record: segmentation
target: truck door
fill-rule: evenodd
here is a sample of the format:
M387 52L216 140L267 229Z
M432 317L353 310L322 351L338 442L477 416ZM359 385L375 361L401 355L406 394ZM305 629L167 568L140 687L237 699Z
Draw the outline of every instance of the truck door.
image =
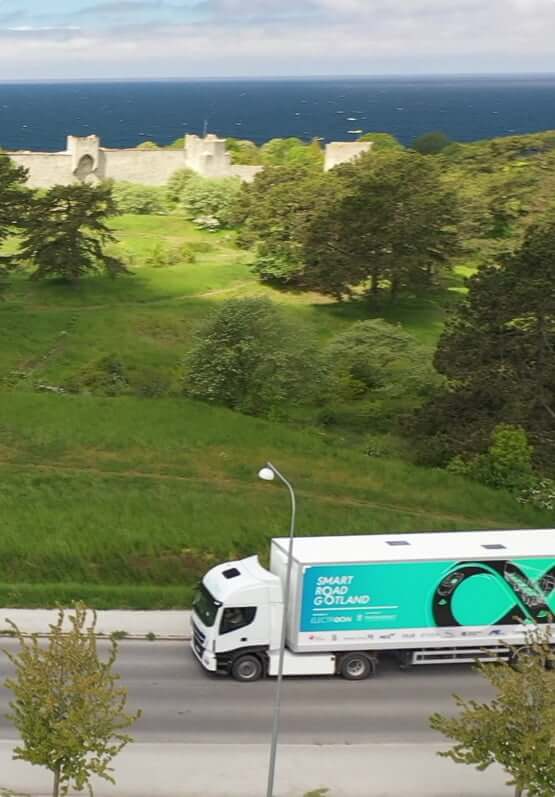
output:
M218 653L247 648L267 646L269 642L268 635L269 625L268 606L239 606L224 608L221 617L216 648Z

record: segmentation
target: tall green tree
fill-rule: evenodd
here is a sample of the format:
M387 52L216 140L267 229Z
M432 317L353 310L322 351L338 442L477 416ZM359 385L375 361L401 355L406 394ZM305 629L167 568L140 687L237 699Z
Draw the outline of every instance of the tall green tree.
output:
M476 668L497 692L495 696L488 704L455 696L455 702L461 713L455 717L433 714L430 725L456 743L449 751L439 754L458 763L473 765L482 772L496 762L510 775L509 784L515 787L515 797L551 797L555 792L555 673L553 669L555 654L549 634L542 631L529 636L525 650L514 650L515 662L479 663Z
M171 176L166 184L165 199L169 209L174 210L178 206L181 199L181 196L189 180L195 176L195 172L187 168L178 170Z
M115 241L115 236L107 225L107 219L116 212L110 186L74 185L56 186L35 197L26 216L20 255L21 259L32 264L35 268L33 279L59 277L74 283L87 273L103 269L113 276L127 271L121 260L106 251L105 244Z
M25 186L28 173L26 169L16 165L7 155L0 153L0 290L5 279L8 270L14 266L15 260L13 255L3 254L1 250L3 245L8 237L21 226L29 204L31 193Z
M119 677L113 669L117 656L117 643L112 640L106 657L100 657L95 633L96 615L89 622L85 606L77 606L72 614L68 615L69 628L64 627L65 613L61 609L56 623L52 625L46 644L35 637L27 638L11 623L20 647L17 653L6 652L15 669L14 675L6 680L5 685L13 694L10 716L21 736L21 744L15 748L14 758L49 769L53 777L53 797L67 794L71 787L81 790L90 786L91 777L96 776L114 783L110 766L113 759L132 739L126 732L140 716L140 712L129 714L126 709L127 690L119 685Z
M198 175L194 175L185 181L180 194L179 207L185 216L201 227L225 227L230 225L235 201L241 189L241 182L237 177L209 178Z
M239 243L255 246L255 257L254 268L263 280L285 284L302 284L305 267L305 243L309 225L320 204L335 202L334 177L300 166L269 166L257 176L252 184L243 187L234 210L235 222L241 225Z
M438 270L447 264L451 255L457 251L457 207L455 193L443 186L440 167L423 156L407 151L392 151L375 155L369 152L354 163L341 166L333 170L335 178L341 186L333 202L319 202L317 213L312 216L310 227L304 243L305 275L310 286L338 297L351 292L353 287L368 283L370 292L375 295L385 281L393 298L404 288L419 288L431 285Z
M449 387L435 396L416 416L415 432L422 437L423 447L428 451L436 449L440 458L447 460L458 454L486 451L493 428L501 423L522 427L534 449L535 462L555 470L555 221L549 220L529 229L519 250L500 259L499 263L481 268L468 282L468 293L448 322L439 342L435 360L436 369L447 377Z

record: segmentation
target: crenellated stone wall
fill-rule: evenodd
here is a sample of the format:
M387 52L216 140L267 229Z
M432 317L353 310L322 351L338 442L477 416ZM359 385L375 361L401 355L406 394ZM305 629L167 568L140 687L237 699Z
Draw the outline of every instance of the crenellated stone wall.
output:
M24 151L8 152L10 159L29 170L29 186L47 188L57 184L69 184L77 182L97 183L107 180L134 182L153 186L165 184L176 171L187 168L205 177L237 177L245 182L251 182L264 166L232 165L230 154L226 151L226 140L210 134L202 138L195 135L186 136L184 150L151 149L110 149L102 147L99 137L95 135L84 137L68 136L66 151L55 153L48 153ZM351 161L372 148L371 142L339 142L326 145L325 171L341 163Z

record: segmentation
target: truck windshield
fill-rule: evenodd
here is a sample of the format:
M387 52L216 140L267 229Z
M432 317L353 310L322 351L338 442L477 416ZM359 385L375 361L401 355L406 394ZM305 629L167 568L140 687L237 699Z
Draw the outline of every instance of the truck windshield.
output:
M193 602L193 608L198 616L206 626L210 627L214 625L217 613L221 605L221 603L215 600L211 594L202 583L201 583Z

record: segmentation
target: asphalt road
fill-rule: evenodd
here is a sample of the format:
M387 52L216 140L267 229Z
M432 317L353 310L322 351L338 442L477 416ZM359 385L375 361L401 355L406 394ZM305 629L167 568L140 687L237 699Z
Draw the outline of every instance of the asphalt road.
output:
M453 709L452 692L481 699L491 696L487 684L466 665L439 666L427 665L401 673L392 662L383 664L376 678L363 682L348 682L338 678L317 678L287 679L284 683L281 742L292 745L347 745L416 743L437 742L439 737L428 728L428 716L435 711L448 712ZM267 743L270 732L274 682L269 680L251 684L241 684L227 678L205 674L192 655L186 642L121 642L117 668L130 692L130 706L142 708L143 716L132 731L137 742L204 744L248 744ZM17 739L16 734L5 717L10 694L2 685L0 689L0 739ZM0 659L0 680L1 684L10 671L9 661L3 655ZM15 650L17 644L12 640L1 640L0 647Z

